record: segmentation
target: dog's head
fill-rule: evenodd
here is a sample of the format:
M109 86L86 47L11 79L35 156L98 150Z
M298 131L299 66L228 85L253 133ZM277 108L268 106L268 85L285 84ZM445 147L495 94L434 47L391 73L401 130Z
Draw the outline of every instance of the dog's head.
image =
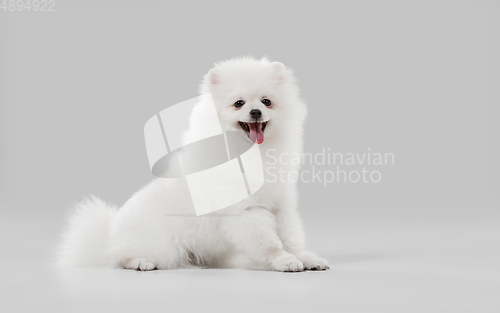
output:
M256 60L249 58L241 58L218 63L207 74L201 87L201 93L211 93L217 108L219 118L222 128L226 131L240 131L254 142L260 144L264 142L265 138L271 138L281 131L286 132L288 127L301 127L306 114L305 106L299 98L295 80L290 70L279 62L270 62L266 59Z

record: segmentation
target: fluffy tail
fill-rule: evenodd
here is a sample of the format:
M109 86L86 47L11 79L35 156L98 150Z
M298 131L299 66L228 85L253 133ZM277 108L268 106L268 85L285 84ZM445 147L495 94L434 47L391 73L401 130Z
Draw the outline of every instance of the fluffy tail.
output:
M84 267L99 266L108 266L109 260L107 256L107 249L108 235L111 222L118 210L115 206L110 206L97 197L91 196L75 206L69 218L69 224L63 234L62 243L59 250L59 263L65 265Z

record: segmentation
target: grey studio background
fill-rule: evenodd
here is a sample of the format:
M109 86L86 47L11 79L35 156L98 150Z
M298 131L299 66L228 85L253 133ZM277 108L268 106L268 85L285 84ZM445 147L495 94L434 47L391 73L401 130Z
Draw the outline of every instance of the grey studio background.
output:
M499 207L500 114L500 1L414 1L234 2L88 1L55 1L55 12L0 11L0 267L0 310L4 312L151 311L174 312L194 310L252 312L258 311L413 312L492 312L499 309L500 265ZM394 152L395 164L366 167L383 174L380 183L300 183L300 208L308 237L309 249L330 260L331 271L290 274L239 270L159 271L148 273L121 270L63 269L53 266L55 248L70 205L91 193L119 205L151 179L144 143L143 127L146 120L166 107L196 96L200 80L216 61L242 55L265 56L293 67L309 109L304 151L314 154L325 148L338 153ZM334 170L334 166L316 165L316 170ZM363 166L342 166L343 171L358 170ZM303 170L312 170L313 165L307 163Z

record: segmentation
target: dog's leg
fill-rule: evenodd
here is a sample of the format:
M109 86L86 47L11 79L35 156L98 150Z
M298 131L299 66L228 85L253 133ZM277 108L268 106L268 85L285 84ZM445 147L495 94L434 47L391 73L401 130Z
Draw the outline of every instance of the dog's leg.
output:
M156 265L152 262L145 258L132 258L122 262L122 266L127 269L133 269L139 271L149 271L154 270L156 269Z
M303 263L305 270L325 270L330 268L327 260L319 257L313 253L305 250L305 238L302 223L298 213L294 207L286 207L288 208L283 208L277 211L276 216L278 233L284 246L285 250L294 255Z
M258 208L252 208L244 211L241 217L233 218L222 226L222 230L226 238L236 246L236 248L259 263L272 270L284 272L292 272L303 271L304 267L301 261L298 260L296 256L285 251L282 243L277 233L275 216L266 209Z

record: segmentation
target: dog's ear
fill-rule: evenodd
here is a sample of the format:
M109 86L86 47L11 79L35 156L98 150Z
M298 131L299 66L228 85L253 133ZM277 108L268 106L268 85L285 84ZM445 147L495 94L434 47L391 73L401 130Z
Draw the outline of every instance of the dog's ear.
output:
M282 82L286 81L289 76L289 74L288 70L284 64L280 62L275 62L271 63L272 68L273 66L274 74L275 76L278 81Z
M219 69L215 68L213 68L208 72L207 76L206 81L207 86L209 87L211 86L220 84L220 73Z

